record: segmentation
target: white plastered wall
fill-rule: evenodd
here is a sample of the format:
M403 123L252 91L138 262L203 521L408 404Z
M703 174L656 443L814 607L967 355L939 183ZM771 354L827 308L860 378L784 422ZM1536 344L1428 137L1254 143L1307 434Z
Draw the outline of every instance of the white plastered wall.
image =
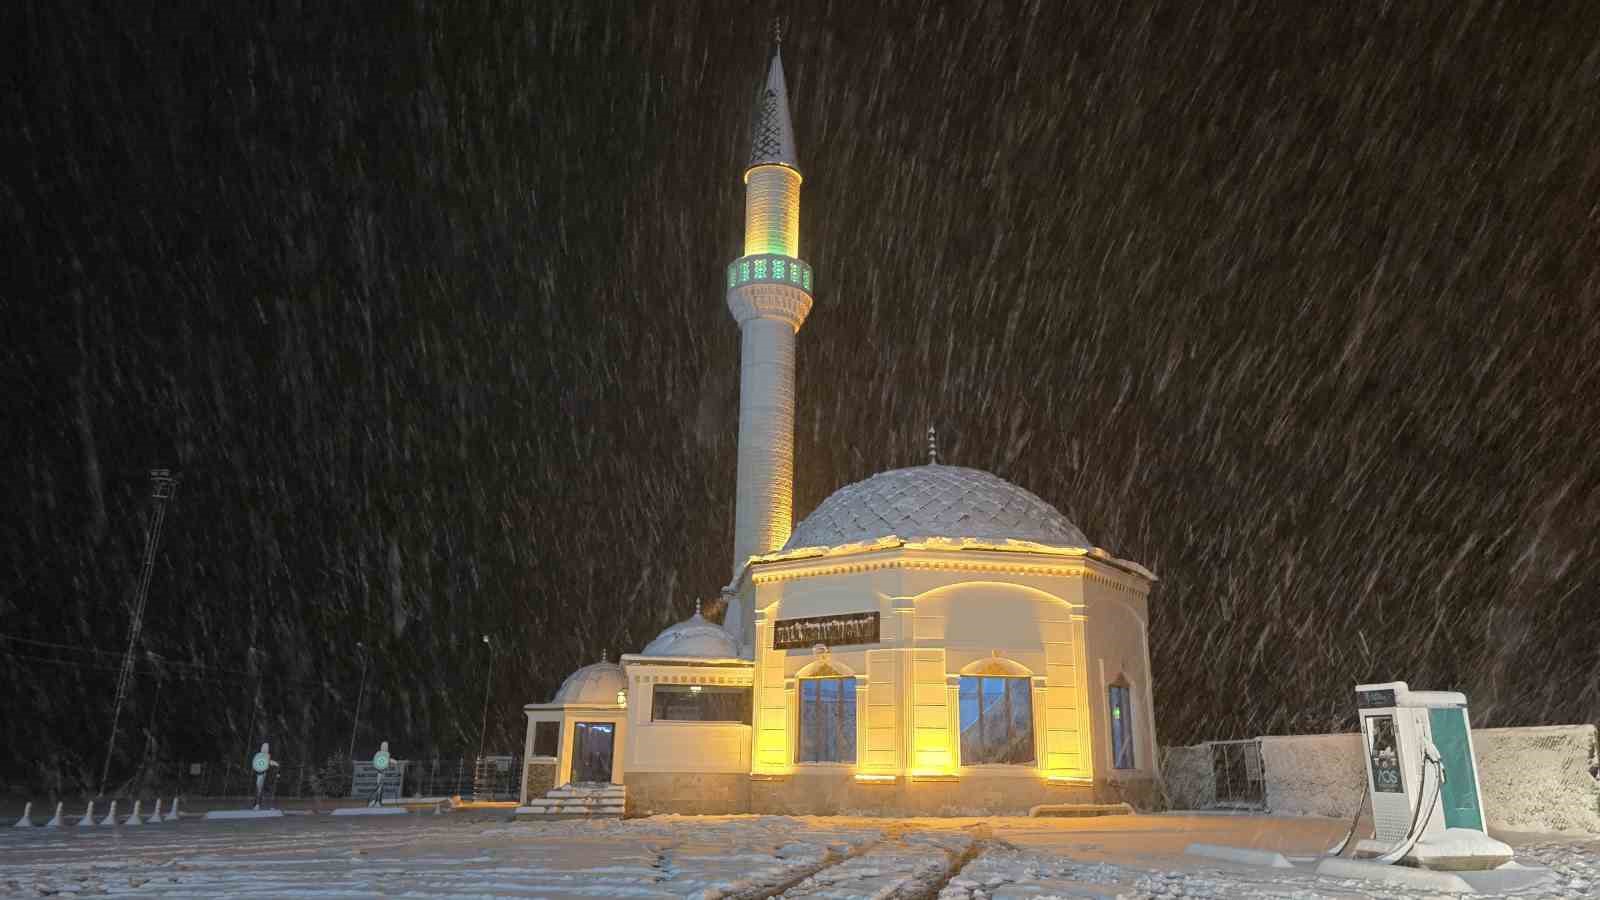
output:
M532 757L536 723L543 721L555 721L560 723L555 784L561 786L571 782L574 732L575 725L580 722L599 722L617 725L613 738L612 783L624 784L629 736L627 710L617 705L593 706L538 704L524 707L528 721L524 747L524 760ZM524 763L522 795L526 796L526 767Z
M794 770L797 709L796 674L814 659L810 648L771 650L773 620L878 611L881 619L878 645L830 647L830 658L859 677L857 770L858 774L1019 776L1088 781L1110 765L1109 742L1101 754L1094 737L1105 725L1094 718L1093 691L1103 691L1093 660L1110 659L1126 674L1143 715L1136 737L1140 770L1124 774L1150 777L1156 770L1144 623L1144 594L1124 587L1130 598L1098 604L1108 620L1092 629L1093 612L1085 599L1087 573L1107 567L1090 560L1073 560L1071 565L1023 554L903 550L862 555L848 562L757 564L756 576L740 586L755 619L755 688L752 772L777 774ZM961 669L998 652L1033 675L1037 766L960 766L957 686ZM1124 585L1139 579L1116 571Z
M1111 573L1092 573L1084 580L1086 645L1089 657L1087 668L1087 706L1092 726L1093 765L1097 778L1112 781L1159 778L1158 742L1155 725L1148 644L1148 618L1147 595L1134 580ZM1135 769L1114 769L1108 688L1120 677L1128 683L1133 707Z
M751 763L752 727L741 723L658 721L652 719L654 687L659 684L681 684L752 689L751 667L672 665L655 665L624 658L629 686L628 724L630 737L627 748L628 770L634 772L698 773L748 773Z

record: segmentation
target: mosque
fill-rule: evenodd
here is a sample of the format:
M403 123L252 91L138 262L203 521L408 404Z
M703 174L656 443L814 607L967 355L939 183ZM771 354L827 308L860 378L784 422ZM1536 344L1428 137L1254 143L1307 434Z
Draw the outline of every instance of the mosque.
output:
M1023 813L1040 804L1152 803L1158 778L1147 631L1151 571L1100 549L1048 502L990 473L938 463L931 436L929 464L883 472L839 489L792 526L795 340L813 305L814 271L799 255L800 174L780 53L775 46L755 113L747 170L744 254L726 267L726 301L742 335L734 555L721 624L696 615L665 630L640 651L573 672L549 703L528 705L521 812L549 812L590 785L629 815L714 813L943 815Z

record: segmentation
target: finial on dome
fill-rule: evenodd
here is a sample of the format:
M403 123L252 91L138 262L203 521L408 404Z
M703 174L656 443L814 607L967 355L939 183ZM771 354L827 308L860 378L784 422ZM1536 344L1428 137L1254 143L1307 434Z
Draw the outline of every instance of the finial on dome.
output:
M780 17L774 16L770 23L770 28L773 42L775 46L781 46L782 40L782 23Z
M602 650L600 663L605 663L609 662L609 648L603 648Z
M702 609L702 601L697 598L695 602L695 610L694 615L698 617L701 615Z
M939 461L938 456L937 436L935 427L930 425L927 431L928 453L928 465L937 465Z

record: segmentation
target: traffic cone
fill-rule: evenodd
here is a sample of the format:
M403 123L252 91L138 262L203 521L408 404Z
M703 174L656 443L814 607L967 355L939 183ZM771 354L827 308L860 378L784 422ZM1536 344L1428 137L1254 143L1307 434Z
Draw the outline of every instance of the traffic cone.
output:
M128 819L125 824L129 826L135 826L144 824L141 817L141 801L136 798L135 804L131 815Z
M27 802L21 818L15 823L13 827L18 828L29 828L34 827L31 818L31 802Z
M115 826L117 824L117 800L112 800L108 814L99 824L102 826Z
M175 823L179 820L179 798L175 796L172 800L169 811L166 819Z
M90 800L87 805L85 813L80 819L77 824L78 827L89 827L95 825L94 814L94 801Z
M46 823L46 827L60 827L64 824L62 812L63 807L63 803L59 802L56 807L54 816Z

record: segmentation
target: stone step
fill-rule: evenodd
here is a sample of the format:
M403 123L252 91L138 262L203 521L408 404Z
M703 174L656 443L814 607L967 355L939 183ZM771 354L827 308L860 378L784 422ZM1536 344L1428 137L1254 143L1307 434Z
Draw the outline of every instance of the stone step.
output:
M601 802L583 802L564 800L536 800L529 801L527 807L541 807L555 809L572 809L576 810L589 809L608 809L613 808L620 809L625 806L625 802L621 800L616 800Z
M516 816L577 816L600 817L621 817L625 814L622 805L596 807L580 807L551 806L536 804L532 804L516 809Z
M600 797L625 797L625 787L619 786L615 788L599 789L579 789L557 788L546 792L545 796L552 798L577 798Z

